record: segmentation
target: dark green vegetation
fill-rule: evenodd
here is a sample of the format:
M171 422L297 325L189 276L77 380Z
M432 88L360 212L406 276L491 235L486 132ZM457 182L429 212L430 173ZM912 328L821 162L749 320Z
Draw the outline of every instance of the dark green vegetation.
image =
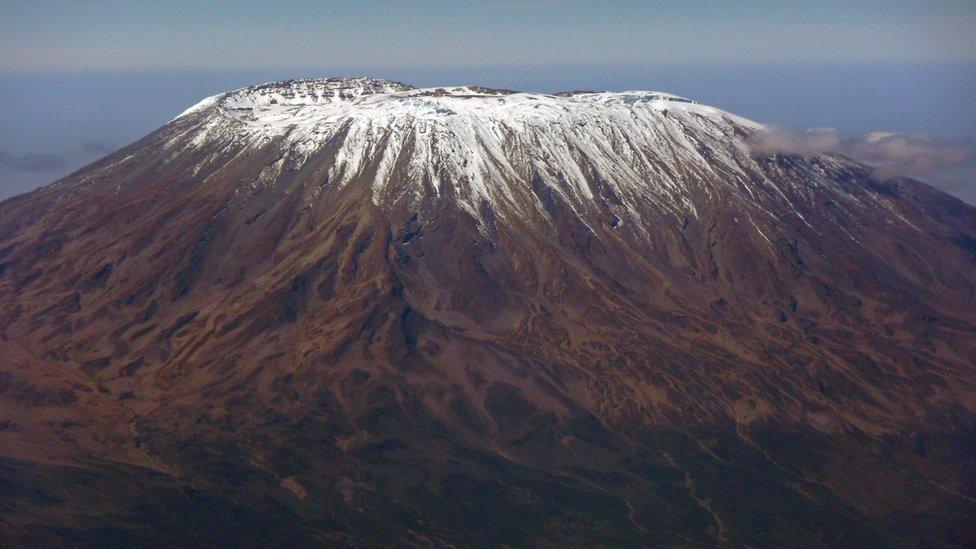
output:
M772 426L748 432L749 442L732 431L688 432L656 431L642 433L637 444L602 429L556 424L518 450L526 455L546 455L549 462L572 460L571 454L588 456L571 468L524 464L456 445L449 436L432 436L437 426L415 417L418 430L398 433L347 454L334 445L315 442L336 427L310 421L285 433L278 451L268 447L269 461L258 469L235 457L234 448L192 443L170 450L187 468L182 478L104 462L87 468L36 465L6 458L0 464L2 526L8 543L106 545L248 545L259 544L318 545L324 543L429 545L447 541L464 545L570 544L585 539L603 546L753 544L772 546L966 545L976 533L972 519L976 504L962 497L947 506L943 491L973 488L964 480L975 478L973 423L964 431L917 433L909 438L878 441L855 436L839 438ZM266 471L300 475L308 497L299 501ZM17 517L49 516L43 525ZM838 498L838 485L850 496Z

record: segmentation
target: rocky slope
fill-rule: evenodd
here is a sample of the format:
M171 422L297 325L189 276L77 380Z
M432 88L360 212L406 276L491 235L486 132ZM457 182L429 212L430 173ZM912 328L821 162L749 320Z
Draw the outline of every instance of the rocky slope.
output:
M870 168L838 156L801 157L753 152L749 142L764 126L676 96L654 92L531 94L470 86L424 89L373 79L325 79L265 84L206 99L145 138L48 187L0 203L0 488L0 528L11 541L222 543L259 538L297 543L520 544L531 543L672 544L964 544L972 539L976 497L976 210L917 181L873 179Z

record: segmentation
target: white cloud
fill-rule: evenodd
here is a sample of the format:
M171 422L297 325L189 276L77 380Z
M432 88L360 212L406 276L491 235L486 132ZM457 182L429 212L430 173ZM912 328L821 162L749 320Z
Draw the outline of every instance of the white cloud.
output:
M844 135L831 128L820 128L799 132L791 132L776 130L760 133L753 139L752 146L753 151L760 154L785 154L807 156L830 153L842 154L875 168L875 174L879 177L905 176L924 181L961 196L976 195L976 143L967 139L946 139L923 134L903 134L879 131L860 135Z

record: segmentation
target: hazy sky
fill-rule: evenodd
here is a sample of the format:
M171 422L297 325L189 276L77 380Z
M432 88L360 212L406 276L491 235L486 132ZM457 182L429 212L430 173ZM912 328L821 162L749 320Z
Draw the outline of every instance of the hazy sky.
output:
M969 155L976 132L976 1L660 2L493 1L481 2L337 2L61 2L1 0L0 5L0 199L51 181L149 132L201 97L256 82L294 77L360 74L394 78L416 85L477 84L542 91L570 89L658 89L686 95L760 121L795 130L820 126L836 128L850 144L856 136L878 131L906 133L913 147L899 154L939 154L953 165L919 174L976 204L976 169Z
M47 70L300 67L334 65L436 65L469 66L524 64L689 62L828 61L956 61L976 58L976 3L969 1L776 1L688 2L535 0L414 2L359 1L85 2L5 0L0 10L0 70Z

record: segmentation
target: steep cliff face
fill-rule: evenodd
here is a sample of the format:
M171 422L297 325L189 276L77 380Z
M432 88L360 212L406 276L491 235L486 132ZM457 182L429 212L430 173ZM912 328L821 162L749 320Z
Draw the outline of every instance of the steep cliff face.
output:
M530 94L468 86L424 89L373 79L325 79L266 84L208 98L145 138L48 187L0 204L0 349L5 357L0 374L0 478L12 495L0 510L12 540L188 540L201 534L225 541L259 534L291 541L424 544L444 542L773 543L796 539L817 543L899 542L962 543L972 536L976 380L976 210L919 182L874 179L868 168L843 157L756 154L748 144L763 126L710 107L658 92Z

